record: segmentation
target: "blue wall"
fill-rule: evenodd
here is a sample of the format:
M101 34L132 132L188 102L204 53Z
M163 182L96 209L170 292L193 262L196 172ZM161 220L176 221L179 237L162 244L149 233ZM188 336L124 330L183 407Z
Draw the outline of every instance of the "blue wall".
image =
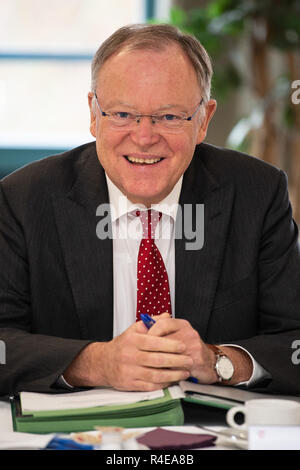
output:
M8 148L0 148L0 179L17 169L33 161L39 160L47 156L52 155L63 152L69 150L66 148L15 148L12 147Z

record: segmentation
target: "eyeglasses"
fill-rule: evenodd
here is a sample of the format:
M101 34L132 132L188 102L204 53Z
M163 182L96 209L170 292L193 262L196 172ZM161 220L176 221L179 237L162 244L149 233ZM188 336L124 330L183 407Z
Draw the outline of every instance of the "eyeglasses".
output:
M183 127L185 121L191 121L198 111L203 103L203 97L192 115L188 117L171 113L147 114L137 114L128 112L123 110L108 113L102 110L100 106L96 92L93 92L95 96L97 105L102 116L107 117L111 123L117 127L125 127L129 128L136 123L139 124L141 119L144 117L148 117L152 120L152 124L155 124L161 128L170 130L175 129L179 129Z

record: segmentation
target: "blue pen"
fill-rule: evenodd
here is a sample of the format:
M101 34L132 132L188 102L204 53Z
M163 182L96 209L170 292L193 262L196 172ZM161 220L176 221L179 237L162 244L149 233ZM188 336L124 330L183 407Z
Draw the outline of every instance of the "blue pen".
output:
M155 321L150 315L146 314L142 314L140 315L142 322L143 320L144 325L149 329L156 323ZM188 379L189 381L194 383L198 383L198 380L194 377L190 376Z
M150 315L146 314L141 314L140 316L145 326L149 329L156 323L155 321Z

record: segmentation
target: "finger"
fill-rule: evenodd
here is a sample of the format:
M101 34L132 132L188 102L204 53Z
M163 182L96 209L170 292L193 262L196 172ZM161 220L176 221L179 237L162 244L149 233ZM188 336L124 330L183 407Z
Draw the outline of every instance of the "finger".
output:
M141 367L139 374L139 379L146 382L157 384L172 383L176 383L182 380L186 380L190 376L190 372L185 370L171 369L159 369L147 367Z
M143 322L144 321L140 320L135 323L135 324L130 327L131 328L138 333L144 333L144 334L148 332L148 328L146 326Z
M143 351L152 351L170 353L175 353L179 354L184 352L186 349L186 345L181 341L174 339L170 339L166 337L155 336L147 334L140 334L136 336L135 341L136 349Z
M182 319L168 318L163 318L158 322L157 322L153 325L149 331L149 335L158 336L165 336L174 333L183 329L192 328L192 327L188 321Z
M173 385L174 384L170 382L160 383L156 383L148 382L140 380L137 380L133 382L132 390L139 391L149 391L149 392L167 388Z
M144 333L148 331L148 327L144 324L142 320L139 320L139 321L135 323L135 329L137 332ZM154 320L155 324L158 320L159 321L164 318L169 318L172 316L167 312L165 312L159 315L151 315L151 318Z
M193 359L189 356L184 355L180 354L158 353L154 352L146 352L142 351L137 354L137 362L144 366L155 368L174 368L186 370L191 370L193 366Z
M160 388L165 388L173 384L175 382L173 380L161 380L159 374L159 370L154 368L150 368L136 365L137 366L131 366L126 368L126 374L124 370L120 370L117 376L113 381L112 385L115 389L122 390L129 390L133 391L142 390L148 391L162 389ZM175 381L178 381L178 377L182 377L182 371L176 371L176 373L170 375L171 379L174 376ZM162 379L165 377L162 375Z
M165 312L159 315L153 315L152 318L155 322L164 318L171 318L171 315L167 312Z

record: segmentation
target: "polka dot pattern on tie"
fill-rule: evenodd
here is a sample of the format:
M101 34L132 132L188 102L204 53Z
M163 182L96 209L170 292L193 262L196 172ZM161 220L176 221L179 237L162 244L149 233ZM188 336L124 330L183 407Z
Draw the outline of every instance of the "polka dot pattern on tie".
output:
M161 217L161 213L150 209L146 211L136 211L136 215L140 217L143 231L143 237L140 244L138 256L137 271L137 302L136 321L140 320L140 314L145 313L152 315L158 315L164 312L171 313L171 303L168 276L165 265L160 252L155 243L155 231L158 223Z

